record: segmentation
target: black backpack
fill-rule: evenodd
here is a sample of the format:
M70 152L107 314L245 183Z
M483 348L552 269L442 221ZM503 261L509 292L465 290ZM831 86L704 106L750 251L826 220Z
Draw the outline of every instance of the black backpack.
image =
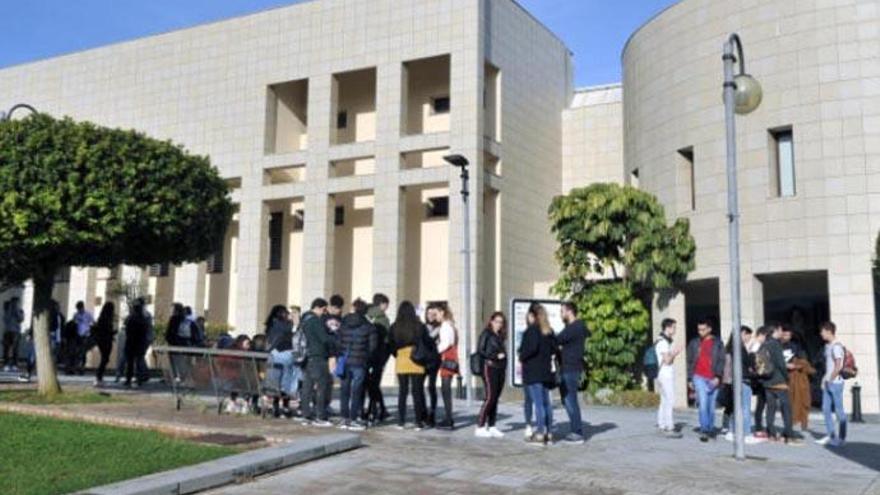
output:
M440 365L440 357L436 345L424 327L422 327L419 336L416 341L414 348L411 354L410 359L416 364L431 369Z

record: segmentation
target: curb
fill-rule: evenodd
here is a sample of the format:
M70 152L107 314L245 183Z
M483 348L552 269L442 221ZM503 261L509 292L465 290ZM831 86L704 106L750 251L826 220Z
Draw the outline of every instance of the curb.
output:
M173 495L193 493L237 482L285 468L355 449L361 446L361 440L358 435L348 434L332 434L306 438L283 445L253 451L195 465L145 476L125 481L77 492L78 495Z

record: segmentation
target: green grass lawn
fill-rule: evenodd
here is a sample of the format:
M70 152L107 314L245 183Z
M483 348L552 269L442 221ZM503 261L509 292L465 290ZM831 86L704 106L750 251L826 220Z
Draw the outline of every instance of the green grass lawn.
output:
M0 495L41 495L62 494L214 459L239 452L232 448L196 444L168 437L153 431L136 430L22 415L0 413Z
M10 402L22 404L37 405L92 404L114 402L120 402L120 399L106 393L102 394L97 392L89 391L67 391L49 398L38 396L36 389L10 389L6 390L0 390L0 402Z

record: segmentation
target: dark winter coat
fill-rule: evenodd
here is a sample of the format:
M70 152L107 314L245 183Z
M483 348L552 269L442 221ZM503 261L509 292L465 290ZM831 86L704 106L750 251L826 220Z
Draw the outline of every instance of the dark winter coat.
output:
M557 352L557 344L554 334L543 335L539 326L533 325L528 327L523 336L519 354L519 358L522 364L523 381L527 385L540 383L549 386L555 382L555 377L552 368L552 361Z
M561 367L564 372L572 372L583 373L584 369L584 362L585 342L589 335L586 327L583 321L579 320L575 320L564 328L556 337L558 345L561 346Z
M506 366L507 359L506 358L507 352L504 338L487 328L481 333L478 342L477 351L489 366L495 368L502 368ZM500 353L505 355L505 359L497 359Z

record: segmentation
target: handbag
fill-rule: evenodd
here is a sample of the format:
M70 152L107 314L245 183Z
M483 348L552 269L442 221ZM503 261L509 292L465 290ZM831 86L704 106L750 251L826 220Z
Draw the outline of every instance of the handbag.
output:
M455 360L446 359L441 362L440 368L446 370L455 374L459 374L459 363Z

